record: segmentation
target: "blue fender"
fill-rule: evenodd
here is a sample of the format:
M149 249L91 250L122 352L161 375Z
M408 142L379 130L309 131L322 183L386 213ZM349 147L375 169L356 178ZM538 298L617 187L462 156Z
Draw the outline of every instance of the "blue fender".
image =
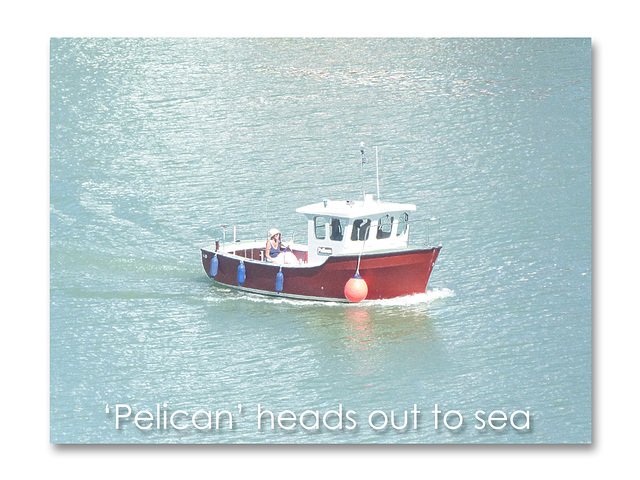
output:
M211 262L210 269L209 273L212 278L216 276L218 271L218 263L217 253L213 258Z
M241 285L245 282L246 278L246 271L244 263L241 261L238 267L237 276L237 280L239 285Z
M280 269L276 276L276 291L280 293L283 289L284 276L283 275L281 267Z

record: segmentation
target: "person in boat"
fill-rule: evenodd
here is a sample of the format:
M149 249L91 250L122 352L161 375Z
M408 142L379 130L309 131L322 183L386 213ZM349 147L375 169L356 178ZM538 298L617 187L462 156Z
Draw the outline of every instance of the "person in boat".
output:
M285 264L297 264L298 260L288 247L282 245L281 238L281 234L279 230L273 227L269 232L270 239L267 242L265 250L265 261L282 265Z

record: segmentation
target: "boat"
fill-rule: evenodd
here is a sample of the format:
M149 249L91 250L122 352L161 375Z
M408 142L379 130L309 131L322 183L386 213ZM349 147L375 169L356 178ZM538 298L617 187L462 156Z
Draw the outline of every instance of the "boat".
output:
M203 267L208 276L217 283L251 293L299 299L339 302L359 302L363 300L379 300L424 293L442 245L413 247L408 244L411 225L410 217L416 210L416 205L381 201L378 186L378 197L363 192L362 200L328 200L301 207L295 210L306 218L308 244L291 242L286 245L287 263L273 263L268 257L266 249L267 239L256 241L236 241L236 226L232 242L226 243L226 224L224 228L223 239L201 248Z

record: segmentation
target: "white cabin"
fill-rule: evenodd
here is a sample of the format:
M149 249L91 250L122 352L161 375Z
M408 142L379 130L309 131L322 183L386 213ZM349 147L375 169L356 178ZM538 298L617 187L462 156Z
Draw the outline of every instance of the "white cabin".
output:
M363 252L378 252L403 249L408 246L409 232L409 213L417 210L414 204L401 204L374 200L373 195L366 195L364 201L334 201L330 200L298 208L296 211L305 215L308 222L308 264L322 263L329 255L357 255Z

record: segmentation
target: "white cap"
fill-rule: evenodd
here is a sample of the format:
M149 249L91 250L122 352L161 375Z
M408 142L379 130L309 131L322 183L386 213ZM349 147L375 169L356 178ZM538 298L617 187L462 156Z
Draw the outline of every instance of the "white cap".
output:
M271 228L269 232L269 238L271 238L276 235L281 233L278 229L274 228Z

